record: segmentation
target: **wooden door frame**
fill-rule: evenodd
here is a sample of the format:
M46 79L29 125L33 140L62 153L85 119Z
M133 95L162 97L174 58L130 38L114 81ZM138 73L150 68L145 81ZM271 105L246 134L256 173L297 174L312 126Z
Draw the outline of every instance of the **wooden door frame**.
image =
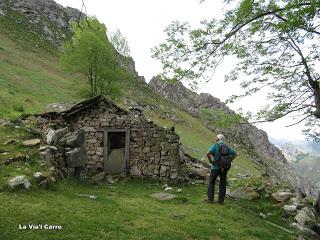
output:
M129 128L106 128L104 131L104 172L107 172L106 166L107 164L109 151L108 153L108 135L110 132L114 132L118 133L121 132L125 132L126 136L125 137L125 162L126 166L125 170L128 174L129 170L129 156L130 132Z

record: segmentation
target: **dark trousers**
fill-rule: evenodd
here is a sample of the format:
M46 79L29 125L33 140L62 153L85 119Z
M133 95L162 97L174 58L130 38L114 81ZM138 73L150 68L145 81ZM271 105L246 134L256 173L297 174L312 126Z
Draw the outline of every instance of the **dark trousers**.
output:
M217 170L211 170L210 178L208 188L208 197L209 201L213 202L214 198L215 181L219 175L220 180L219 187L219 198L218 200L219 204L223 204L225 198L226 190L227 172L228 171L224 170L223 171L221 169Z

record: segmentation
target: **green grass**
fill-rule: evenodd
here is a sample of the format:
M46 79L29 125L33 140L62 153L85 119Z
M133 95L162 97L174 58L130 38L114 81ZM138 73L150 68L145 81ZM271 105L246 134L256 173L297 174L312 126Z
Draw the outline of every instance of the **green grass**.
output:
M166 202L162 202L152 199L149 195L162 189L159 183L147 180L126 180L112 185L104 183L99 186L71 182L65 183L61 182L55 191L46 191L35 188L29 192L0 192L1 205L0 212L6 218L0 217L0 239L12 240L27 239L39 240L50 239L68 240L73 239L214 239L264 240L275 239L294 239L292 236L265 223L263 219L259 217L259 212L272 213L268 220L283 226L288 224L281 219L281 211L273 207L271 202L262 201L252 202L226 200L225 206L209 205L205 201L206 186L202 185L195 186L191 185L176 186L183 189L183 193L176 193L177 199ZM63 229L54 231L44 230L18 230L18 224L43 224L62 225ZM77 194L88 194L98 196L95 200L84 197L77 196Z

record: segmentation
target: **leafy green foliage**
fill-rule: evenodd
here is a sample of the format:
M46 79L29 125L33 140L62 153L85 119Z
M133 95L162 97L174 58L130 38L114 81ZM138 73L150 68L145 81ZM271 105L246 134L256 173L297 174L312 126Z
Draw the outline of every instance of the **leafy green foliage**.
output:
M200 28L193 29L186 23L174 22L166 28L167 37L166 41L153 49L153 56L162 62L165 76L176 80L185 79L189 80L192 86L196 86L200 78L209 81L216 68L226 56L235 56L238 60L238 64L226 77L226 81L240 80L244 93L231 97L229 101L234 101L240 97L249 96L265 88L268 92L270 103L255 116L256 120L265 121L272 121L287 115L295 116L294 124L306 121L306 125L311 127L305 131L314 137L319 136L320 102L320 74L318 65L320 52L320 0L303 1L299 0L288 1L284 0L240 0L238 1L226 1L227 6L223 19L202 20Z
M229 128L236 125L240 123L242 119L240 115L228 113L222 110L217 109L215 110L207 108L201 108L199 112L200 117L208 124L211 124L219 128L226 129L224 128Z
M61 57L61 62L64 68L69 71L85 75L90 84L91 96L99 94L106 94L112 96L117 96L120 92L119 83L116 82L122 77L118 75L121 71L116 63L115 54L113 47L106 37L106 27L95 18L89 18L81 21L79 24L74 22L73 25L74 37L65 44Z
M111 32L109 35L109 38L111 43L120 54L126 57L130 57L130 48L127 40L122 34L118 28L115 32Z

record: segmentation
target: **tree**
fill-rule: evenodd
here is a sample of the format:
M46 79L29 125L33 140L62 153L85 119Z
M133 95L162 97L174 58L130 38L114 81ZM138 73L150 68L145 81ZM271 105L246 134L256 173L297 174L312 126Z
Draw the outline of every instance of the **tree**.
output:
M320 45L320 0L241 0L237 1L225 0L229 9L225 11L223 19L219 20L215 19L201 21L201 27L193 29L186 23L174 22L166 28L167 37L166 41L153 49L153 56L162 62L165 76L176 80L187 79L195 86L201 77L208 81L217 67L226 56L236 56L239 64L226 76L226 81L240 80L245 93L230 97L231 102L243 96L249 96L265 88L269 91L268 98L270 102L267 106L260 110L256 116L256 121L273 121L288 115L292 116L296 119L291 125L305 122L308 127L305 132L314 137L319 136L320 102L320 89L319 85L320 77L319 67ZM242 75L246 76L247 80L243 80Z
M130 48L127 40L122 34L118 28L115 32L111 32L109 36L109 38L111 43L119 53L126 57L130 57Z
M90 95L94 96L100 93L109 95L118 94L119 90L118 84L116 81L115 73L120 71L116 64L115 57L115 53L113 48L106 36L106 27L95 18L84 18L80 23L73 22L72 26L74 34L73 38L65 43L61 56L61 61L64 68L69 71L77 73L84 74L88 80L90 85ZM114 90L111 93L110 89Z

